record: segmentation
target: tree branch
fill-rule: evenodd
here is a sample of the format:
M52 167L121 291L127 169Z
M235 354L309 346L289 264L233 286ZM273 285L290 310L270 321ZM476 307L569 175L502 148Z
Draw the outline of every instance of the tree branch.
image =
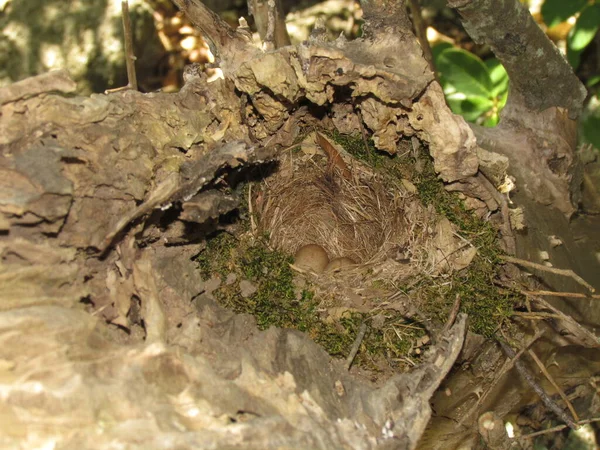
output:
M448 5L454 8L460 13L465 28L471 38L478 43L487 43L506 69L510 77L511 89L518 92L527 109L534 111L540 111L553 106L569 109L569 117L575 119L579 113L587 91L574 74L572 69L564 58L535 22L525 6L518 0L448 0ZM513 119L519 119L516 114Z
M395 32L399 32L400 34L411 33L411 23L408 17L406 9L406 0L360 0L365 19L364 32L366 36L370 35L372 30L375 33L383 31L387 28L392 28Z
M244 35L235 31L215 13L208 8L200 0L172 0L175 4L190 20L193 24L199 28L203 36L207 41L216 61L220 61L222 70L227 73L227 66L234 68L238 66L245 61L251 58L259 52L257 48L250 44Z

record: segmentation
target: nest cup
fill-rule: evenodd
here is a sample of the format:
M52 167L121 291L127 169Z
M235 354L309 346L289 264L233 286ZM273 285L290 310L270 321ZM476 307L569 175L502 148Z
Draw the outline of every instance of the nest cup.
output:
M318 244L326 250L330 260L337 258L350 258L358 267L375 266L391 261L399 264L395 278L413 273L411 262L420 262L418 245L426 233L421 232L423 209L415 204L416 200L398 183L375 173L357 161L351 161L351 176L344 176L336 167L332 167L325 156L296 154L288 153L280 159L280 170L264 182L260 189L256 191L253 200L260 232L270 235L271 246L293 254L306 244Z

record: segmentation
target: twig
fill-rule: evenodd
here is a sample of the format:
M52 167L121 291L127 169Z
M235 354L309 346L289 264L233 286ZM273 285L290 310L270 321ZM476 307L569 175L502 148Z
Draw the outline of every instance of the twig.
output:
M548 395L536 381L534 377L520 360L515 359L516 354L512 348L502 340L498 340L498 342L507 356L514 359L514 364L519 373L520 373L530 386L538 395L546 407L555 413L558 417L561 420L572 429L577 429L577 426L564 412Z
M510 314L513 316L516 316L531 320L543 320L549 318L560 319L563 317L555 313L537 312L524 312L514 311Z
M579 422L579 418L573 406L566 396L563 390L561 389L547 370L545 366L533 350L529 349L528 352L529 354L534 360L544 375L553 386L556 390L565 403L569 409L572 415L575 422Z
M438 78L435 68L432 51L427 38L426 28L422 19L421 10L418 0L410 0L408 5L410 10L415 31L415 33L423 51L425 58L429 64L431 70L434 72L436 79Z
M598 337L590 331L588 330L570 316L565 314L542 298L534 295L527 295L525 291L519 291L519 292L534 300L536 305L536 309L546 309L561 317L557 322L561 329L567 330L570 335L578 340L579 344L585 347L595 348L598 347ZM552 325L555 327L558 325Z
M128 83L127 87L134 90L138 90L135 66L135 62L136 58L134 54L132 32L131 27L131 23L128 4L128 0L122 0L121 4L122 8L122 17L124 33L126 60L126 66L128 79Z
M361 344L364 338L367 329L367 325L364 321L360 326L358 333L350 352L346 360L345 364L346 370L349 370L355 358Z
M267 10L267 26L266 33L264 37L263 50L270 51L276 48L275 39L276 15L276 4L274 0L266 0Z
M461 300L459 294L456 294L456 297L451 310L448 318L445 324L441 333L441 335L445 335L454 323L458 313L460 309Z
M338 151L329 140L317 131L315 134L315 140L317 144L321 147L326 154L331 165L336 167L340 170L343 177L348 180L352 179L350 170Z
M477 401L463 417L458 424L460 425L470 416L476 411L479 406L485 399L502 378L513 366L517 360L526 350L528 348L543 335L544 331L543 330L536 333L527 344L524 348L520 350L512 359L507 359L500 370L497 373L495 377L484 392L479 396Z
M218 15L205 6L200 0L173 0L173 2L190 20L195 26L199 28L209 47L215 58L215 63L226 72L232 71L240 65L259 54L260 50L247 41L247 37L246 30L240 33L233 29Z
M573 298L583 298L600 299L600 294L593 294L589 295L580 293L566 292L560 292L540 290L541 291L523 291L523 294L528 295L547 296L551 296Z
M506 255L501 256L501 258L508 262L523 266L532 268L564 276L570 277L580 284L588 289L591 293L595 293L595 288L588 283L581 277L571 270L569 269L561 269L550 267L545 266L541 264L536 263Z
M250 182L248 185L248 212L250 220L251 227L251 231L253 236L256 236L257 226L255 221L254 216L252 201L252 185Z
M518 437L517 439L530 439L541 435L548 434L555 432L561 431L568 427L567 425L561 425L544 430L532 433ZM600 418L593 418L591 419L582 420L577 422L577 426L598 422L600 422Z
M507 199L503 194L499 192L493 184L485 175L481 174L476 177L482 182L483 186L490 194L498 204L500 208L500 212L503 220L501 227L501 231L502 239L505 245L507 254L516 254L516 240L513 233L510 221L510 213Z

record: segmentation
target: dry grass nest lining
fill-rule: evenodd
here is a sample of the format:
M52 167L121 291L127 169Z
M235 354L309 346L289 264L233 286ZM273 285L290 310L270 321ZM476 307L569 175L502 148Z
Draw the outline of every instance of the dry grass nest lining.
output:
M336 168L332 169L326 157L288 154L281 158L279 171L264 182L261 189L254 195L253 205L258 217L260 232L269 233L271 244L276 248L293 254L305 244L319 244L326 250L330 258L347 257L362 266L376 266L391 260L397 262L398 275L410 275L422 269L427 259L425 242L431 234L427 226L430 216L417 199L398 183L372 171L357 161L350 163L352 176L344 178Z

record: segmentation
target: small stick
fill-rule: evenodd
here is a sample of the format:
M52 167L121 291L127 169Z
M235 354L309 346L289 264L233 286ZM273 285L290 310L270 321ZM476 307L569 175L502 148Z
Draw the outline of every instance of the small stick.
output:
M441 335L445 335L446 333L451 327L454 323L458 313L460 309L461 300L459 294L456 294L456 297L451 310L448 318L445 324L441 333Z
M317 131L315 134L315 141L323 150L327 156L329 161L332 166L336 166L341 172L343 177L347 180L351 180L352 179L350 170L341 156L339 152L327 138Z
M534 360L542 372L553 386L556 390L567 406L571 413L575 422L579 422L579 418L573 406L566 396L563 390L561 389L547 370L545 366L533 350L529 349L528 352L529 354Z
M570 269L561 269L550 267L544 266L544 265L517 258L510 256L504 255L500 257L505 261L519 265L536 269L560 275L570 277L580 284L588 289L592 293L596 292L594 288L582 278Z
M515 311L510 314L513 316L524 317L522 318L533 320L543 320L547 318L561 319L563 317L555 313L537 312L523 312Z
M355 358L361 344L364 338L367 329L367 325L364 321L360 326L359 331L348 356L346 360L345 366L346 370L349 370Z
M470 416L476 411L479 406L487 397L492 390L502 378L513 366L517 360L526 350L528 348L543 335L544 331L543 330L536 333L527 344L524 348L523 348L511 359L507 359L492 381L478 398L476 402L460 421L459 426Z
M536 381L534 377L520 360L515 359L514 365L518 371L525 379L530 386L538 395L546 407L552 411L566 424L575 431L578 427L550 397L546 393L540 385ZM503 341L499 340L497 342L499 343L502 349L508 357L513 358L516 356L514 350L507 344Z
M264 37L263 50L270 51L276 48L275 39L275 34L276 20L275 11L276 5L274 0L267 0L266 4L267 6L267 26L266 33Z
M435 73L436 80L438 77L435 69L432 51L427 38L426 26L424 24L418 0L410 0L408 5L411 13L416 36L422 48L425 58L429 64L431 70Z
M128 4L128 0L122 0L121 4L122 6L122 17L124 33L127 73L128 79L128 83L127 87L137 91L138 89L135 67L135 62L136 58L134 54L133 46L133 42Z
M257 227L256 223L254 219L254 215L252 201L252 185L250 182L248 185L248 210L250 221L251 227L251 231L253 236L256 236Z
M502 239L505 245L505 249L508 254L516 254L516 240L511 227L509 207L506 197L498 191L491 181L486 176L482 175L477 177L482 183L484 188L486 189L498 204L500 208L500 212L503 220L501 227L501 231Z
M561 431L568 427L566 425L561 425L544 430L532 433L518 437L517 439L530 439L541 435L548 434L555 432ZM594 418L578 421L577 424L579 426L596 422L600 422L600 418Z
M585 298L600 299L600 295L598 294L587 295L587 294L568 292L558 292L541 290L539 291L522 291L524 295L552 296L560 297L577 298Z

